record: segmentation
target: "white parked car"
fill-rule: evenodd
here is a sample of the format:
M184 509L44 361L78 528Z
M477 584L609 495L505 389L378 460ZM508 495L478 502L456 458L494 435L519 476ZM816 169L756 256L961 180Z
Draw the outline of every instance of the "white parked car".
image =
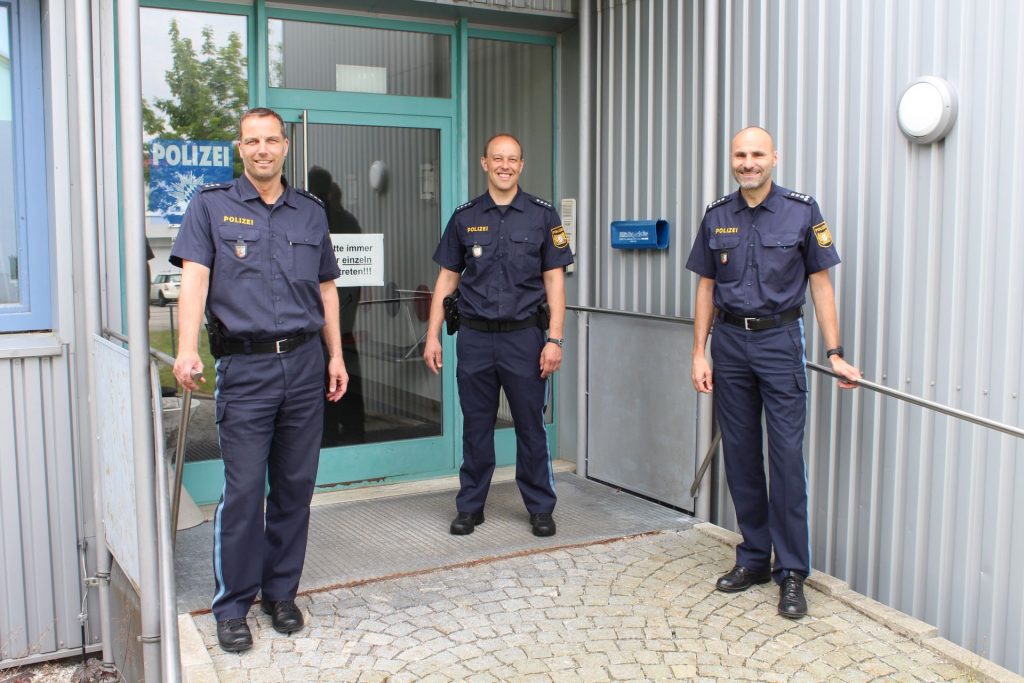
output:
M155 276L151 284L149 297L151 302L164 307L170 301L177 301L179 297L180 283L181 277L180 273L166 273Z

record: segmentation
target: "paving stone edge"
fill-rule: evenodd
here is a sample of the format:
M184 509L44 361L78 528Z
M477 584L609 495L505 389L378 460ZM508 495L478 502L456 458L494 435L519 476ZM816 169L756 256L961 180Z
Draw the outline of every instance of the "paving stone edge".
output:
M1024 683L1024 678L973 652L939 636L937 628L852 590L846 582L827 574L817 571L805 582L808 586L844 603L871 619L897 632L946 659L969 674L972 680L988 683ZM721 542L735 546L742 540L740 534L707 522L701 522L694 525L694 529Z

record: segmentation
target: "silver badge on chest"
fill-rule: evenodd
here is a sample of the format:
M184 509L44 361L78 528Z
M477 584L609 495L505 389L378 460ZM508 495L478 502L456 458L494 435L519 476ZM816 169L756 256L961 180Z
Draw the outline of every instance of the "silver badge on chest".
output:
M474 244L471 249L472 253L475 258L480 258L483 252L482 246L478 244Z
M247 254L247 246L245 242L240 238L236 242L234 246L234 252L237 258L242 259L246 258Z

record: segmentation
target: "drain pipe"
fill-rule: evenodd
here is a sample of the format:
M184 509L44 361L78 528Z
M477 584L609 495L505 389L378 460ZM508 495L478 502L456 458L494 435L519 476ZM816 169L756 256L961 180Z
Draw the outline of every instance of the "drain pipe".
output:
M120 196L123 208L125 251L125 277L131 409L135 480L141 614L141 636L145 681L162 681L161 660L161 616L159 567L157 545L156 482L154 446L153 409L149 354L147 266L145 244L144 194L142 156L138 147L143 139L141 108L140 24L138 0L120 0L117 4L118 69L120 88L119 107L120 117L121 171Z
M591 54L591 40L593 19L591 0L579 0L580 49L579 104L581 113L579 131L579 182L577 212L577 234L576 255L579 302L582 307L592 307L590 279L592 248L591 212L593 179L592 144L591 137L593 109ZM587 477L589 401L588 373L589 357L589 312L577 316L578 353L577 358L577 457L576 474Z
M701 190L703 199L710 201L715 197L717 162L715 158L718 110L717 103L717 94L719 51L719 4L715 2L701 4L704 9L704 38L706 42L704 50L702 128L703 133ZM697 435L695 469L700 466L702 455L710 448L713 431L713 402L711 396L701 393L698 398L697 419ZM702 477L695 503L695 515L701 520L716 521L711 519L711 477Z
M78 146L78 194L82 245L83 289L87 343L90 353L86 363L89 420L82 423L88 425L87 443L91 467L95 540L95 575L98 590L100 637L102 649L101 671L111 674L116 670L112 650L110 604L110 578L112 558L105 541L101 478L95 389L97 385L94 344L102 329L101 311L98 220L97 211L96 152L94 130L93 54L91 26L92 12L90 0L76 0L75 9L77 120L79 125Z

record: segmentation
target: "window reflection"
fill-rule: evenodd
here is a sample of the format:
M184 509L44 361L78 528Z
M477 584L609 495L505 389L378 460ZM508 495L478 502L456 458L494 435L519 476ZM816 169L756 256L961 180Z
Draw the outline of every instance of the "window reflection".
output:
M0 304L18 303L20 299L19 282L18 243L15 198L15 156L13 122L12 52L10 8L0 4Z

